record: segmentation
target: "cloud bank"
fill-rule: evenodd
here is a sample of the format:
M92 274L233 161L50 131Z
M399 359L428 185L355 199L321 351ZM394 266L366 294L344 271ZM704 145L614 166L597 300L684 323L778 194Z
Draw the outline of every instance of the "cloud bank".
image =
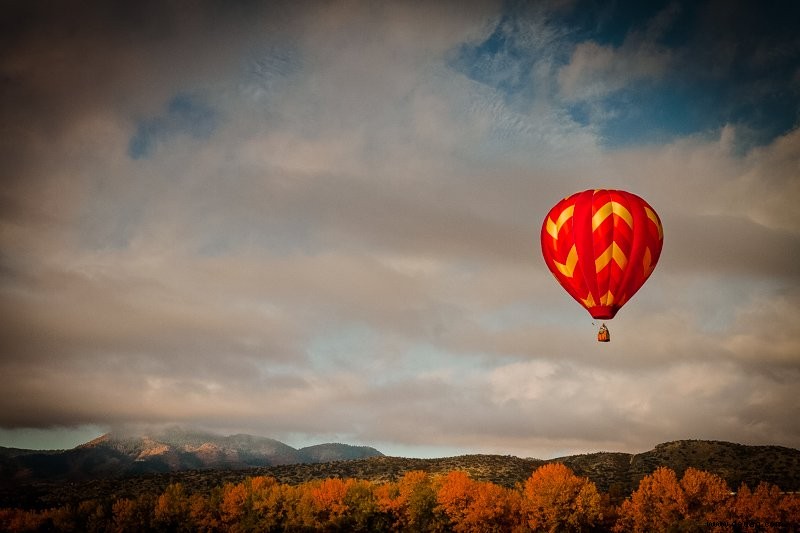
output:
M0 45L0 158L6 162L0 199L0 375L0 427L6 429L175 423L272 436L297 445L338 439L411 455L493 452L542 457L600 449L636 452L679 437L800 446L800 407L795 394L800 378L800 267L800 130L769 115L798 100L796 36L778 29L751 36L751 51L732 50L727 37L752 11L747 3L734 10L712 47L701 47L714 5L672 4L628 17L579 19L581 5L468 3L275 3L232 6L154 2L130 7L13 5ZM663 257L650 281L610 325L613 342L597 345L591 320L558 286L541 261L538 238L542 217L556 201L580 189L625 188L649 200L664 221ZM692 109L721 86L719 102L700 121L664 120L664 95L675 87ZM624 125L632 119L647 134L634 141ZM753 92L757 86L780 95L770 100Z

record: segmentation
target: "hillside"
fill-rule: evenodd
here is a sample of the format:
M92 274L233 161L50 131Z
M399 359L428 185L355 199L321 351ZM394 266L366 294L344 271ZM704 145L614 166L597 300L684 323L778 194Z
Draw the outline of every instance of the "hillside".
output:
M777 446L751 446L719 441L681 440L657 445L653 450L638 454L613 453L605 452L557 458L551 461L561 462L570 467L576 474L588 477L594 481L601 490L607 490L614 485L626 491L634 490L642 478L660 466L668 466L680 477L686 469L690 467L714 473L725 479L729 486L734 490L743 482L753 487L760 481L766 481L787 490L795 491L800 489L800 450Z
M734 491L743 482L754 488L761 480L774 484L786 491L800 491L800 450L777 446L751 446L715 441L682 440L657 445L654 449L638 454L607 452L576 455L545 460L495 455L467 455L447 458L417 459L384 456L352 461L318 464L288 465L252 470L250 475L270 475L285 483L296 483L329 477L352 477L374 481L394 481L410 470L421 470L432 473L444 473L454 470L465 470L474 479L511 487L526 480L536 468L546 463L559 462L568 466L578 475L588 477L602 491L609 491L612 487L627 494L636 489L640 480L660 466L670 467L680 477L687 468L691 467L720 475Z
M637 488L640 479L660 466L669 467L681 476L687 467L691 467L717 474L727 481L733 491L743 482L754 488L761 480L773 483L785 491L800 491L800 450L776 446L749 446L725 442L685 440L659 444L652 450L638 454L603 452L570 456L547 460L494 455L471 455L433 459L419 459L379 456L343 461L275 465L235 470L229 469L206 469L122 477L117 479L97 479L80 483L67 483L56 481L30 482L0 489L0 506L46 507L76 502L86 498L131 497L144 493L159 494L171 483L180 482L190 492L208 493L211 489L224 483L237 483L249 476L272 476L282 483L297 484L316 479L353 477L377 482L398 480L406 471L421 470L434 474L460 470L468 472L472 478L511 487L526 480L536 468L548 462L563 462L579 475L588 477L601 490L619 499Z
M302 448L298 450L301 455L305 460L300 462L309 463L321 463L335 461L360 459L383 455L373 448L366 446L354 446L346 444L336 443L327 443Z

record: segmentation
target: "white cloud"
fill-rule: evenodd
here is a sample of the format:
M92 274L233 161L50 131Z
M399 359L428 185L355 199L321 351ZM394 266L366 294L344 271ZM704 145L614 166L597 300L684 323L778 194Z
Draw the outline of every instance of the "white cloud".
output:
M671 58L669 51L644 43L635 42L631 43L627 42L618 48L589 41L576 46L569 63L558 71L558 79L561 96L568 102L581 101L595 101L639 81L658 80L665 76L670 65Z
M658 81L666 75L673 62L673 53L665 46L659 44L659 39L672 25L679 10L678 4L670 4L653 17L643 29L631 29L620 46L604 45L591 41L579 43L573 51L569 63L561 68L558 73L558 82L561 96L568 102L585 101L596 101L612 93L641 81Z

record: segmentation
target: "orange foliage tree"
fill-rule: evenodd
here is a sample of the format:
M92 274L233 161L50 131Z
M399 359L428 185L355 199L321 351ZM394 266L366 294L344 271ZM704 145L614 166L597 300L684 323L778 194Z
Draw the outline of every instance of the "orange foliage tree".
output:
M439 485L436 499L440 507L449 520L449 524L454 532L508 532L520 530L522 522L521 509L521 499L513 495L512 491L491 483L472 480L466 472L454 471L446 475Z
M346 499L349 486L355 481L351 479L329 478L324 480L309 483L301 499L303 507L307 525L317 528L335 528L341 526L349 509Z
M753 492L743 483L728 506L730 521L735 522L740 526L740 531L748 533L753 532L775 533L790 530L785 528L800 527L800 497L796 494L782 494L777 486L762 481Z
M781 514L781 520L788 524L793 524L800 529L800 494L796 493L790 493L784 495L779 505L779 510Z
M693 528L701 530L710 522L720 522L726 520L726 502L731 498L731 492L726 482L717 475L690 467L686 469L680 483L684 496L685 506L683 518L684 530Z
M705 531L709 529L708 524L726 524L729 518L728 503L732 495L726 481L714 474L688 467L679 483L674 471L665 467L660 467L652 474L644 477L641 481L639 487L620 507L615 531L653 532L678 530L683 531ZM715 530L724 531L726 526L714 526Z
M594 527L602 518L601 498L594 484L586 478L576 476L568 467L559 463L551 463L539 467L525 483L522 509L530 528L537 531L566 532L573 531L583 531Z
M679 484L674 471L665 467L660 467L651 474L646 476L640 481L639 488L620 506L619 517L614 530L620 532L633 532L640 533L665 531L674 524L681 521L686 511L686 502L684 493Z

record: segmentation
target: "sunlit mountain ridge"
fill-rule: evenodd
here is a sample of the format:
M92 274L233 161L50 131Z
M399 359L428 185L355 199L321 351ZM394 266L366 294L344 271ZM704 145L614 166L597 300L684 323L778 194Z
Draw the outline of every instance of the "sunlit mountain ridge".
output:
M79 480L204 469L238 469L330 461L350 460L384 455L374 448L337 443L328 443L297 449L272 438L243 434L224 436L198 430L174 427L168 429L140 434L109 433L69 450L44 450L40 451L6 448L0 448L0 473L5 485L40 480Z

